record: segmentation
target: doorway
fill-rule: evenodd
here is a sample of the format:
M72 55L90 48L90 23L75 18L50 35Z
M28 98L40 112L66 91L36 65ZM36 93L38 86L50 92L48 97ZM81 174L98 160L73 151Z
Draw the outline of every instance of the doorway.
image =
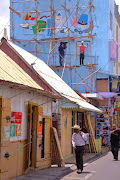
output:
M36 165L36 161L37 145L37 133L38 117L38 106L34 104L30 103L28 105L28 132L27 130L28 134L27 143L28 143L27 150L27 168L30 167L35 167Z

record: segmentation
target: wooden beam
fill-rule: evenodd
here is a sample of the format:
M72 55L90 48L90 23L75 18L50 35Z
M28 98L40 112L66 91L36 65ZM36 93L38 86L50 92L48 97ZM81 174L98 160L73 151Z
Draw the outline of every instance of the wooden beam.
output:
M102 69L100 67L98 70L94 72L86 78L76 86L75 85L74 89L77 87L86 80L90 77L94 75L96 73Z
M34 41L40 44L40 42L38 40L34 38Z
M74 40L78 38L79 39L85 38L89 38L90 36L89 35L87 36L83 36L75 37L71 37L67 38L69 37L63 38L62 39L65 40L69 40L69 39L73 41ZM49 40L54 41L63 41L60 39L62 38L49 38ZM91 36L93 36L93 37L98 36L96 34Z
M21 42L16 39L14 39L11 35L11 39L14 41L18 42L20 45Z
M89 33L89 37L93 39L94 35L93 35Z
M70 12L69 8L68 10L64 5L60 5L68 12Z
M20 17L21 16L20 13L19 13L12 8L10 6L9 9L15 13Z

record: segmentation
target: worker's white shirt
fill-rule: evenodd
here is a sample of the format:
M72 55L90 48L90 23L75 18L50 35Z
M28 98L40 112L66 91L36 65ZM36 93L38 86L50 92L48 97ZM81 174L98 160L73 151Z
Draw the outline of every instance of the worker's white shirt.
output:
M72 138L72 143L73 147L76 146L84 146L85 144L86 139L87 141L87 135L86 137L85 133L82 132L82 137L79 132L77 135L77 133L73 133Z

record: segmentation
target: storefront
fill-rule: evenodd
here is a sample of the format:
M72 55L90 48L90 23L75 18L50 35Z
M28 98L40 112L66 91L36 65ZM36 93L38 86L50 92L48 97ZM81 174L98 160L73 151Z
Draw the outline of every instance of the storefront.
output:
M15 177L24 173L29 167L38 168L43 168L51 166L51 143L50 128L52 125L51 108L51 104L50 102L40 106L40 104L44 104L45 100L49 101L51 100L35 93L25 92L20 95L21 91L7 88L1 86L0 94L3 96L0 99L0 110L1 122L0 126L1 130L0 140L1 145L0 150L1 148L1 174L0 172L1 179L7 179ZM20 94L13 98L3 98L6 97L10 97L10 94L16 94L14 93ZM31 97L35 99L31 102L28 102L31 98ZM4 92L4 88L6 89L7 94ZM14 169L13 167L14 164Z

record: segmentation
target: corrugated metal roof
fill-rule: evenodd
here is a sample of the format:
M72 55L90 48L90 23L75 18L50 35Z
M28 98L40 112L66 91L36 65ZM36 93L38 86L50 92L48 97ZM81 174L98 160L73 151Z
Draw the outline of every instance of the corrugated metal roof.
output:
M68 99L73 102L77 102L75 103L78 104L81 109L83 109L91 111L102 112L99 109L92 105L87 102L82 98L71 88L51 69L45 62L33 55L28 52L20 47L9 41L7 42L25 59L30 65L35 62L34 69L39 73L41 77L47 81L54 89L64 97Z
M27 86L41 90L45 90L37 84L24 70L20 67L8 56L2 51L0 49L0 80L2 80L11 82Z

